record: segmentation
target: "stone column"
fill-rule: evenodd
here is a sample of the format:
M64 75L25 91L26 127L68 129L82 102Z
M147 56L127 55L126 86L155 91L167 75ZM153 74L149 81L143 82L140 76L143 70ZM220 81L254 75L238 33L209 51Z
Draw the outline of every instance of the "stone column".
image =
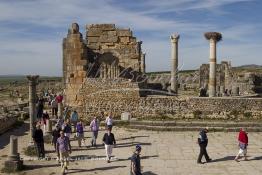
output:
M33 135L34 126L36 118L36 89L37 81L39 77L38 75L28 75L27 78L29 82L29 108L30 124L30 143L33 143L32 137Z
M46 126L47 124L47 128L46 135L51 135L52 131L52 120L50 119L45 121L47 122Z
M180 36L178 34L174 34L170 36L171 40L171 92L176 93L177 95L178 85L177 77L178 75L178 41Z
M209 86L208 84L209 92L209 97L213 97L216 96L216 43L222 39L222 35L220 33L216 32L207 32L206 34L205 32L205 36L210 42L210 59L209 78Z
M216 41L214 39L210 39L210 59L209 64L210 62L209 78L209 97L213 97L216 96Z
M142 41L138 41L137 44L137 52L139 60L138 71L141 72L141 59L142 51L141 46L143 42Z
M10 151L7 159L4 163L4 167L9 173L12 172L17 172L17 171L22 169L23 167L23 162L24 161L20 160L20 157L18 151L18 146L17 137L13 135L11 135L10 138Z
M141 71L144 75L145 73L146 66L145 63L145 55L147 54L143 53L141 55Z
M63 113L63 107L62 102L60 103L58 103L58 118L61 118Z
M17 160L19 159L18 148L18 144L17 140L18 140L16 136L12 135L10 137L10 148L8 158L8 160Z

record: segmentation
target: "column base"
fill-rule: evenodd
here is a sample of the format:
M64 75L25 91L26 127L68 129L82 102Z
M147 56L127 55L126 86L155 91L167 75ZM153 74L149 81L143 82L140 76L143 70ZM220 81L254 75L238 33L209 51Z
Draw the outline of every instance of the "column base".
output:
M4 167L3 171L7 173L14 172L24 169L23 168L23 161L21 160L7 160L6 162L5 160Z

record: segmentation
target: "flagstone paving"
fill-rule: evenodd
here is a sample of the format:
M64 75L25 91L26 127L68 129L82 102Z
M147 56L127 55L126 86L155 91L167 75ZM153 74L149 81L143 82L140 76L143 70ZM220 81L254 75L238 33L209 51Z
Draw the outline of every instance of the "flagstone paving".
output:
M85 132L86 140L86 147L78 148L76 140L72 141L73 150L71 157L70 165L67 174L86 174L109 175L122 175L129 174L130 166L130 162L129 158L135 145L139 143L142 145L141 161L144 174L153 175L243 175L262 175L262 133L249 133L248 161L244 161L236 162L233 160L238 150L236 139L238 133L226 133L220 132L212 133L208 133L209 141L208 152L213 161L202 165L195 163L200 149L196 143L198 132L162 132L138 130L133 130L114 127L113 130L117 140L117 147L113 149L113 160L110 164L105 162L105 152L102 144L95 148L90 148L90 132ZM48 174L46 175L57 174L61 174L61 168L55 159L55 155L52 144L45 144L45 148L47 152L46 156L51 158L51 160L30 160L23 154L23 148L27 146L29 138L27 130L28 126L24 126L6 133L0 136L0 167L1 169L9 151L9 137L11 134L20 135L18 140L20 153L28 170L18 173L25 175ZM100 131L98 139L100 145L104 131Z

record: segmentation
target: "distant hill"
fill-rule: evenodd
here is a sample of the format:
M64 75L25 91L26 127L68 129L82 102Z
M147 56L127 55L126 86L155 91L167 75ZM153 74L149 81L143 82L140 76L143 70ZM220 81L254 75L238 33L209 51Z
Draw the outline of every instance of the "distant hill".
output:
M236 67L237 68L248 69L252 69L252 68L256 69L260 69L261 68L262 70L262 65L251 64L249 65L244 65Z

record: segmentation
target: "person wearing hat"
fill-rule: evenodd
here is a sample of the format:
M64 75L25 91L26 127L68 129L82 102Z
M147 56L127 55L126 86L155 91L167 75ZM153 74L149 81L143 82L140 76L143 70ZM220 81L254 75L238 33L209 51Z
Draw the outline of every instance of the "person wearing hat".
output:
M209 156L208 155L206 148L208 144L207 131L208 133L208 127L207 127L203 129L199 132L198 142L200 149L200 151L197 162L198 164L202 164L204 163L201 161L204 154L206 161L206 162L210 162L211 160Z
M52 145L53 145L55 150L57 153L57 159L59 162L59 150L57 150L56 143L57 145L57 140L60 136L60 132L61 130L59 124L57 124L56 123L55 128L52 132Z
M115 138L113 133L111 133L111 129L113 128L108 127L107 129L107 133L105 133L102 140L105 146L106 156L107 162L110 163L110 161L112 153L113 145L117 145L116 144Z
M140 154L141 150L142 149L140 145L136 145L134 154L132 155L131 160L131 168L130 175L142 175L141 170Z

